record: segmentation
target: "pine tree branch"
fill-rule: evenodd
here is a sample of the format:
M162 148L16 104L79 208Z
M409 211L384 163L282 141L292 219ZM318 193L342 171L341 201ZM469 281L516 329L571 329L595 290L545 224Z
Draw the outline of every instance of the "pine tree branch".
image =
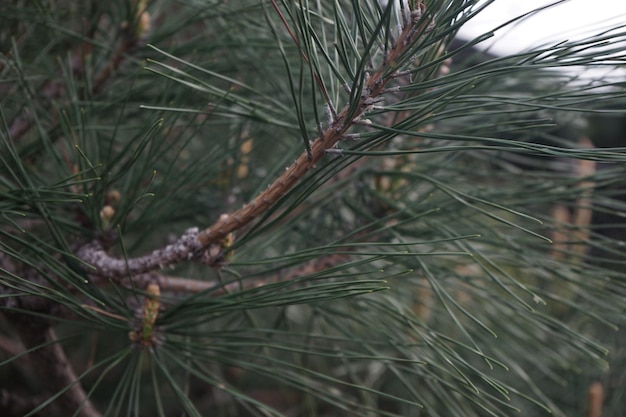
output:
M78 250L77 255L91 267L86 271L91 275L97 277L104 277L112 279L142 274L187 260L199 258L205 248L200 243L197 238L198 234L198 228L190 228L175 242L161 249L157 249L150 254L142 257L127 259L119 259L110 256L99 242L95 241L83 246Z
M201 260L206 257L211 247L220 246L221 242L231 233L247 225L260 216L276 203L306 174L313 169L320 160L329 153L334 153L335 145L345 137L350 129L356 125L368 123L363 117L378 101L386 91L386 84L395 78L401 58L407 54L418 36L429 31L421 19L425 6L418 1L415 6L395 42L385 56L381 64L364 79L362 93L353 112L351 104L347 104L311 144L311 149L302 153L290 167L252 201L229 215L222 215L215 224L200 232L195 229L190 229L173 244L141 257L129 259L120 259L109 256L99 242L90 243L78 249L77 256L93 267L87 273L112 279L143 274L188 260Z
M363 117L384 91L386 85L393 77L388 75L390 66L403 55L407 52L419 32L418 25L422 10L422 5L418 1L417 8L413 12L413 19L403 29L395 44L386 55L382 63L370 76L365 82L357 108L356 116L348 120L350 112L350 104L346 105L329 126L320 136L313 141L310 152L303 152L297 160L277 179L265 190L251 202L245 205L229 216L221 218L217 223L198 234L198 239L204 247L217 242L229 234L246 225L262 214L280 199L340 141L344 138L350 128L364 121Z

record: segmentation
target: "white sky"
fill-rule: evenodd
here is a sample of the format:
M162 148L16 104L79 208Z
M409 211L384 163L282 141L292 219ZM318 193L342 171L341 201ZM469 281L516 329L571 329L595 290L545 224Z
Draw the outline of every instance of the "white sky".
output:
M569 0L550 9L544 10L522 22L511 27L504 28L498 32L492 47L494 52L501 54L515 53L528 48L554 41L580 39L583 35L597 32L612 25L626 25L626 0ZM512 18L537 8L554 2L556 0L496 0L461 30L460 35L466 38L472 38L492 29Z

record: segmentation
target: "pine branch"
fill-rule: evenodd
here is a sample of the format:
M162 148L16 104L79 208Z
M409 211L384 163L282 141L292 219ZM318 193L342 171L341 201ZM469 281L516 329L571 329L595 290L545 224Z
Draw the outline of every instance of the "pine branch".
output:
M88 396L108 404L105 414L171 415L171 407L190 415L216 414L283 414L340 412L364 415L409 415L422 406L426 414L509 416L526 398L543 408L557 408L543 381L584 357L600 362L604 352L587 321L622 324L623 273L598 266L587 252L594 244L621 256L620 246L594 242L596 203L621 176L601 173L601 162L624 161L623 150L569 149L577 138L559 134L557 145L541 130L560 109L581 111L598 97L618 97L550 82L561 76L547 77L545 91L538 68L591 62L602 54L585 43L565 44L502 59L503 65L489 64L457 73L444 46L474 11L475 0L432 0L428 14L420 0L397 2L381 11L380 2L283 3L249 1L190 6L191 13L164 18L179 6L150 3L163 17L151 42L173 49L171 54L156 48L170 63L150 61L164 82L118 70L129 54L118 55L108 42L93 42L107 63L88 77L73 51L66 84L50 87L51 94L72 96L55 138L40 138L43 148L11 137L11 123L4 123L0 198L5 226L0 251L0 308L24 344L0 338L0 348L42 373L50 391L29 401L13 392L1 396L16 414L54 412L59 415L98 416ZM92 339L88 371L77 377L53 331L94 325L106 348ZM202 221L208 211L224 214L207 229L192 228L147 255L128 258L155 236ZM257 386L270 386L271 392L298 395L278 407L253 395ZM166 130L146 121L155 111L176 113L160 118ZM118 74L121 88L93 101ZM161 269L193 262L201 264L178 273L166 274ZM19 101L6 98L10 114L21 114ZM559 170L541 164L548 156L567 168ZM293 131L306 142L303 153L291 139ZM220 389L232 400L228 405L217 401ZM350 98L344 107L340 101L342 84ZM622 205L606 205L605 210L618 215ZM539 235L553 237L557 246L536 239ZM111 28L119 28L118 15L111 13ZM27 160L34 150L47 159ZM320 123L322 106L326 107L327 124ZM117 241L125 255L112 255ZM577 59L577 49L592 51ZM115 379L113 394L106 388Z
M174 243L145 256L131 259L117 259L109 256L98 242L93 242L80 248L76 255L95 269L88 272L102 277L113 278L142 274L179 263L186 260L201 260L206 254L210 247L217 245L231 233L247 225L275 204L308 172L325 156L334 153L335 145L347 136L350 129L356 125L368 122L363 117L384 94L387 83L395 78L397 69L393 65L413 47L417 36L429 32L421 18L425 8L421 2L417 2L405 24L390 50L386 52L383 62L363 80L364 85L354 113L350 104L346 105L312 143L310 151L305 151L271 184L253 200L229 215L224 215L212 226L200 232L195 229L190 229Z
M169 245L164 248L153 251L151 254L141 257L129 259L120 259L109 256L100 243L96 241L81 247L77 252L77 256L87 264L87 272L92 275L104 278L117 279L131 275L143 274L188 260L197 259L201 257L205 249L197 239L198 233L198 228L190 228L174 243Z

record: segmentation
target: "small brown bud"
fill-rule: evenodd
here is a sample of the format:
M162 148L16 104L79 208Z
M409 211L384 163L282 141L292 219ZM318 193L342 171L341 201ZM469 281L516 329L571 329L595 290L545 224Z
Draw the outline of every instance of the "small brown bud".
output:
M243 155L247 155L248 154L252 151L253 145L253 139L248 139L242 143L240 147L240 151Z
M145 11L139 15L139 20L137 24L137 33L139 37L144 36L150 31L151 27L151 17L149 13L150 12Z
M237 178L240 179L247 177L249 170L248 165L244 163L241 163L237 168Z
M108 205L106 205L101 209L100 213L100 217L102 221L104 227L107 228L109 225L115 214L115 210L112 206Z

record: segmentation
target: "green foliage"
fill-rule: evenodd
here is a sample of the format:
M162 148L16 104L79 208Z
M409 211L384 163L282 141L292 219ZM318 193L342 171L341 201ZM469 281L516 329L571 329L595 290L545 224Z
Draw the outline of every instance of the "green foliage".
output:
M374 1L129 1L9 1L0 5L0 90L0 310L2 314L0 383L7 415L150 416L498 416L585 416L587 387L597 379L604 384L606 416L617 416L623 403L625 298L623 235L606 234L596 215L613 216L612 230L623 230L624 148L605 148L600 128L588 129L596 148L585 143L585 120L625 117L623 83L582 77L565 70L623 65L626 34L622 27L465 67L460 57L490 32L453 51L450 45L460 27L492 2L435 0L383 7ZM162 264L173 269L134 270L133 260L172 244L191 226L222 234L201 249ZM86 257L95 241L109 257L100 265ZM293 186L282 185L296 169L304 170ZM124 276L104 267L120 259ZM54 367L66 355L69 367Z

